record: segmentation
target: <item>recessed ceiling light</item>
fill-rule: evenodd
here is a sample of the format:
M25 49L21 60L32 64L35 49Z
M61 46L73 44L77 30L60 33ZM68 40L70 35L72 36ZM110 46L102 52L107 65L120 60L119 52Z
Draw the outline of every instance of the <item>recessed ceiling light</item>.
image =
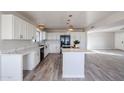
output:
M74 29L74 28L71 24L68 29L68 31L73 31Z
M74 31L74 29L69 28L68 31Z

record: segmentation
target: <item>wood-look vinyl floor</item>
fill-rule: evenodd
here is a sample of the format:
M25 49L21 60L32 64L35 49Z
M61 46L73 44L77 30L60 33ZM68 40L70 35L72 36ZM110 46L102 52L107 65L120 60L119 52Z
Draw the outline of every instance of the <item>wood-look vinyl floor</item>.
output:
M70 79L64 78L63 80L62 75L62 55L58 54L49 54L36 68L32 71L25 71L24 74L24 81L123 81L124 79L124 52L119 50L93 50L95 51L86 54L85 71L85 78L68 78Z

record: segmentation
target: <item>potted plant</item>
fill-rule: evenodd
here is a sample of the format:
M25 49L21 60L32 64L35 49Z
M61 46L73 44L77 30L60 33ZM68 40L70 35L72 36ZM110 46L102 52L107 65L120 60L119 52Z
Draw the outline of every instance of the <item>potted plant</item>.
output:
M80 43L80 41L79 40L75 40L74 43L74 47L76 48L80 47L78 46Z

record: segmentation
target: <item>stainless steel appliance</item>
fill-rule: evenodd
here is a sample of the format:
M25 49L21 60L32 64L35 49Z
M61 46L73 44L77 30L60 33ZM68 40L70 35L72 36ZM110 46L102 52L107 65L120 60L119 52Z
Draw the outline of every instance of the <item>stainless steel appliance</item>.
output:
M44 58L44 46L42 45L40 45L41 49L40 47L40 63Z
M60 38L60 46L63 48L70 48L70 42L71 38L70 35L61 35Z

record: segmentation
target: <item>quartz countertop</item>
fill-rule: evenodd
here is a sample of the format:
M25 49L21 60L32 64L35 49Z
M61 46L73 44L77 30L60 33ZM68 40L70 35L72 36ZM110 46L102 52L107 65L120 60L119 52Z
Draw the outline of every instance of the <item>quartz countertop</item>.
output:
M28 47L15 49L8 50L0 51L0 54L23 54L24 55L33 51L37 49L38 49L40 48L35 46L35 48L33 45L32 47Z
M2 40L4 41L0 41L0 54L24 54L31 51L36 49L39 48L38 44L36 43L34 43L30 41L24 40L25 41L15 40Z
M78 48L62 48L62 52L92 52L90 50Z

